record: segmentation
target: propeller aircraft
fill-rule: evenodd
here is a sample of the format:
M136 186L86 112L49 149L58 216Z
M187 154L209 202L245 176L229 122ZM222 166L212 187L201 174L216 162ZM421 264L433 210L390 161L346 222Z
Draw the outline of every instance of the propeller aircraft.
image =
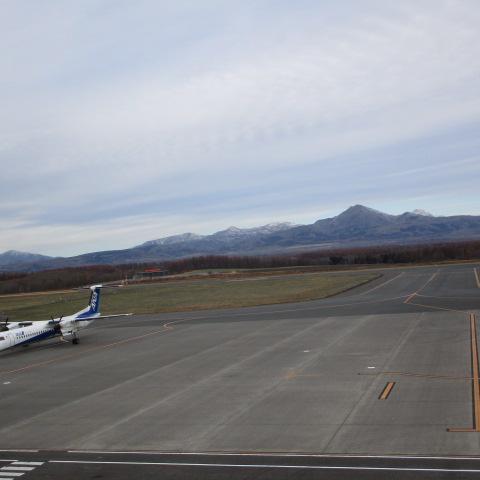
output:
M100 304L100 295L101 289L107 287L102 285L95 285L87 287L91 292L88 306L80 311L68 316L63 316L49 320L41 321L8 322L8 317L4 322L0 323L0 351L19 345L25 345L57 336L61 336L67 340L71 340L72 344L77 344L79 341L79 330L85 328L95 320L116 317L133 315L132 313L109 315L101 315L99 310Z

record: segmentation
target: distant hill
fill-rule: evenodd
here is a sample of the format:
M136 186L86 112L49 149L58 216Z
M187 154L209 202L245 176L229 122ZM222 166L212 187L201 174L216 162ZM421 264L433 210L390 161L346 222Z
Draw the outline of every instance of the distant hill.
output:
M10 250L0 254L0 270L4 270L15 269L16 266L21 265L31 264L34 262L43 261L47 261L53 257L46 256L32 253L16 251L17 250Z
M36 258L29 261L12 262L8 264L11 270L34 270L88 265L164 261L190 256L223 254L250 255L288 252L294 249L305 249L367 245L426 243L430 241L454 241L480 238L480 216L463 216L436 217L422 210L417 210L399 215L391 215L360 205L354 205L335 217L320 220L310 225L295 225L287 223L276 223L254 228L244 229L233 227L208 235L199 235L188 233L148 241L130 249L96 252L68 258Z
M391 215L360 205L355 205L335 217L319 220L311 225L301 226L277 233L274 237L264 239L278 246L292 246L314 244L330 242L345 244L353 243L360 244L405 243L432 241L465 240L480 237L480 216L462 216L436 217L423 211L407 212L400 215Z

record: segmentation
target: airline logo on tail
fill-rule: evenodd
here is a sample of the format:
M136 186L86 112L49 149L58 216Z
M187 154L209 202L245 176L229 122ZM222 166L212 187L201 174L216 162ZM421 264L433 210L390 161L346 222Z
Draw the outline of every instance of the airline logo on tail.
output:
M98 296L99 290L96 289L92 291L90 302L90 306L91 312L96 313L98 309L98 305L99 295Z

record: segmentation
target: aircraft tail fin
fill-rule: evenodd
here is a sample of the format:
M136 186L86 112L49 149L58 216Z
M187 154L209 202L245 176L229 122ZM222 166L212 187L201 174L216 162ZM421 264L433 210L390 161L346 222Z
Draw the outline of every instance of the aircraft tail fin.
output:
M95 285L91 287L90 286L91 293L89 303L89 308L88 312L91 316L92 315L99 313L100 301L100 299L101 285Z
M99 315L100 311L100 295L101 289L104 285L92 285L94 286L87 287L91 292L88 306L76 314L75 313L76 318L90 317L94 317Z

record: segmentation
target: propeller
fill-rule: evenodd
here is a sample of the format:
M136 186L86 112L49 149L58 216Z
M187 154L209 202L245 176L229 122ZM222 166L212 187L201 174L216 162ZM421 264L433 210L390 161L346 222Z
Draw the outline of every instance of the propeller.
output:
M9 317L7 316L5 316L5 319L3 325L0 326L0 331L6 331L10 330L8 328L9 321L8 323Z
M53 324L55 333L59 333L61 332L61 328L60 324L63 318L63 316L62 314L58 320L55 320L52 315L51 320L49 323Z

